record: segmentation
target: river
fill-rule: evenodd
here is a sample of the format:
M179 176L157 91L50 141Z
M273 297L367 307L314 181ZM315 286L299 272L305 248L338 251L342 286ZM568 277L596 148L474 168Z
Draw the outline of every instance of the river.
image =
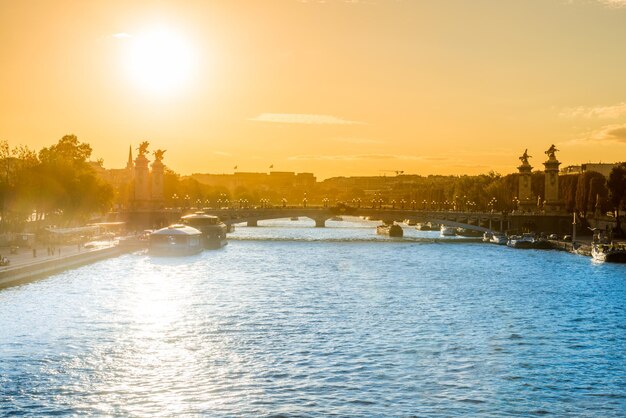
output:
M421 232L405 227L406 239L399 240L375 235L374 223L357 220L327 223L328 228L313 228L312 220L262 222L259 228L238 227L226 248L186 258L157 258L133 253L55 275L43 280L0 291L0 414L165 416L180 415L236 416L525 416L540 415L606 417L626 415L626 265L595 264L589 258L556 251L516 250L494 245L463 242L459 239L437 240L437 232Z

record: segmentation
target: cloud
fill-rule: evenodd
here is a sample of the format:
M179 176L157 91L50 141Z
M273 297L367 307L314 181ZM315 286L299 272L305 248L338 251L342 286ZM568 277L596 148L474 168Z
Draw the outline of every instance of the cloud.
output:
M129 34L124 32L119 32L121 33L116 33L112 35L110 35L114 38L119 39L123 39L130 38L133 36Z
M615 124L607 125L597 129L588 131L575 138L557 143L557 145L566 146L574 145L575 146L585 145L594 146L610 145L615 146L616 143L621 144L626 144L626 123L622 124Z
M213 151L213 154L220 156L232 156L232 154L227 152L221 151Z
M622 102L618 104L609 106L585 107L582 106L564 109L560 114L561 117L568 118L585 118L589 119L593 118L612 119L618 118L626 114L626 102Z
M621 8L626 7L626 0L597 0L602 4L603 4L608 7L613 8Z
M360 124L362 123L343 119L331 115L311 114L274 113L263 113L249 120L253 121L289 124L336 125L349 125Z
M603 127L591 133L589 138L596 141L613 141L617 142L626 143L626 124L611 124Z
M366 144L384 144L385 142L380 140L363 138L340 137L335 137L331 139L337 142L339 142L353 144L357 144L361 145Z
M430 160L437 161L447 159L444 157L432 157L422 156L406 155L384 154L347 154L343 155L299 155L288 157L289 160L307 160L330 161L345 161L368 160L406 160L421 161Z

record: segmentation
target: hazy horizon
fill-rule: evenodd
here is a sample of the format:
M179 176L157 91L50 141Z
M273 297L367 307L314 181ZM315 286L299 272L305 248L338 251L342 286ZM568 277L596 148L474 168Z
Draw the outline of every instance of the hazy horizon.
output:
M148 139L152 149L167 149L164 162L179 174L206 173L258 172L277 171L313 172L319 177L392 175L396 170L411 174L482 174L492 170L504 174L515 171L518 156L527 148L533 167L541 169L545 150L554 142L564 165L625 160L626 153L626 56L622 51L626 32L625 0L437 1L311 1L286 0L270 2L120 2L43 1L35 3L6 2L0 3L0 58L4 64L0 76L0 140L40 149L71 133L94 148L93 159L103 158L107 168L124 168L130 147Z

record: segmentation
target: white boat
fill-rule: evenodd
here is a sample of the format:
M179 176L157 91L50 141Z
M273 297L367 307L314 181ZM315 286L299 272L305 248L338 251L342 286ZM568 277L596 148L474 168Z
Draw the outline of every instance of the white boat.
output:
M603 262L607 262L626 263L626 246L620 246L609 244L597 243L592 244L592 256L595 261Z
M447 226L442 224L440 228L440 235L443 236L455 236L456 234L456 228Z
M466 237L481 237L482 234L478 231L464 228L456 228L455 232L457 236Z
M382 235L387 235L391 237L403 237L403 229L398 225L393 223L391 224L384 224L377 226L377 234Z
M184 216L181 218L181 222L186 225L197 229L202 232L202 243L205 249L215 249L223 247L227 244L226 234L227 230L227 226L216 216L208 215L203 212L196 212L193 214Z
M482 242L491 242L491 240L493 236L493 232L488 231L483 234Z
M533 234L529 233L525 233L520 236L518 235L514 235L509 238L506 245L513 248L526 249L533 248L535 244L535 239Z
M202 237L202 232L197 229L181 224L177 224L164 228L160 229L149 235L149 253L158 256L178 256L191 255L199 253L203 250Z
M499 233L494 233L491 238L489 242L499 245L506 245L508 240L505 234Z
M426 223L416 223L415 228L416 230L425 231L438 230L439 228L435 225L434 225L429 222L424 222Z

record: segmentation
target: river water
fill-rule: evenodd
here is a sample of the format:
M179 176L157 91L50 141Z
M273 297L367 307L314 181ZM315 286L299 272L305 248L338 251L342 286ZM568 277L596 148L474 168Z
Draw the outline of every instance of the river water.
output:
M157 258L134 253L59 274L40 281L0 291L0 414L166 416L181 414L219 416L525 416L540 415L606 417L626 415L626 265L595 264L588 258L554 251L516 250L454 239L439 241L435 232L420 232L405 227L406 240L375 236L374 224L359 220L327 223L328 229L312 228L313 221L267 221L257 228L238 228L225 248L186 258Z

